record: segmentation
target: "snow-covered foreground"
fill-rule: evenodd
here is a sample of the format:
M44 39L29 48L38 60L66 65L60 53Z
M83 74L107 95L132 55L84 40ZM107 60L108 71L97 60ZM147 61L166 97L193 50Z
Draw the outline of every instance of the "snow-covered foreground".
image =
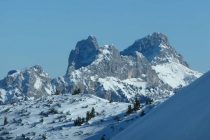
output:
M0 106L0 139L11 139L20 138L43 139L45 138L54 140L59 139L70 139L74 140L81 139L93 139L97 140L104 136L104 137L109 138L115 135L124 129L134 120L140 117L139 112L126 116L125 117L125 113L129 104L127 103L121 103L113 102L111 103L108 101L89 94L77 95L73 95L68 94L64 95L54 95L50 96L40 99L28 101L24 101L10 105L4 105ZM82 126L74 126L74 120L78 117L86 117L86 112L91 110L94 106L96 113L96 117L83 124ZM9 124L3 125L4 121L4 117L7 117L8 123ZM147 108L143 107L146 113L151 105Z
M209 110L210 102L210 71L203 76L197 80L187 87L186 87L162 104L141 119L138 120L131 125L125 130L112 139L115 140L127 140L131 138L134 140L141 140L139 139L146 140L210 140L210 134L209 132L210 128L210 108Z

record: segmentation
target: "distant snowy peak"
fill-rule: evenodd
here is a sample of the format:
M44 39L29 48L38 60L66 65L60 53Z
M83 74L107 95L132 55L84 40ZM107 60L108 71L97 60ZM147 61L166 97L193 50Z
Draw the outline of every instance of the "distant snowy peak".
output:
M137 40L130 46L121 52L122 55L135 55L135 52L140 52L153 64L158 64L173 61L177 61L182 64L186 66L188 66L188 65L183 59L181 55L177 53L173 47L170 44L167 36L161 33L155 32L154 33L147 36L141 39Z
M48 74L44 72L41 66L38 65L31 67L21 71L17 70L13 70L9 71L6 77L0 82L1 96L5 96L0 99L3 102L12 102L18 100L26 98L24 97L31 98L37 98L45 95L49 95L52 94L53 91L51 83L51 78L49 78Z

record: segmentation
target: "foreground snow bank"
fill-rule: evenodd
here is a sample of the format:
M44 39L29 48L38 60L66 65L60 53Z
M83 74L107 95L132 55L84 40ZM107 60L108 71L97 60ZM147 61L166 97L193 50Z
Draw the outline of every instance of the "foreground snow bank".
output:
M131 136L133 140L140 140L138 139L147 140L156 140L154 139L163 140L205 140L209 140L210 136L209 129L210 131L210 108L209 110L210 102L210 71L203 76L194 82L189 86L185 88L165 102L143 118L135 122L125 130L121 133L116 136L113 140L126 140L131 138Z

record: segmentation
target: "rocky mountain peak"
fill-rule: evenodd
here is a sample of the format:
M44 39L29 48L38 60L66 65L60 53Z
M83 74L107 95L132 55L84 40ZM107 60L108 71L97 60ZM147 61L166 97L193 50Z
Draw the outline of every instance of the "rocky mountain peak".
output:
M12 102L20 99L24 99L25 97L30 98L30 97L35 98L41 97L47 95L49 95L53 93L53 91L51 83L51 78L47 75L49 74L45 73L41 66L37 65L33 66L24 70L13 70L9 71L6 77L0 81L0 89L7 91L6 98L5 96L4 101L1 101L0 99L0 102Z
M164 49L171 48L169 43L168 41L168 37L161 33L155 32L141 39L136 40L133 44L121 52L122 55L133 55L137 54L134 52L141 52L144 56L153 55L155 53L161 52L159 51L164 48Z
M151 34L146 37L148 40L154 41L154 44L158 44L156 45L161 44L169 45L168 38L165 34L159 32L155 32Z
M188 68L187 64L183 60L181 55L177 54L174 48L170 46L167 36L161 33L156 32L141 39L137 40L128 48L121 52L112 45L104 45L104 47L99 47L96 37L92 36L89 36L85 39L77 42L75 49L71 51L68 62L69 61L67 72L65 76L52 80L43 70L41 66L37 65L34 66L21 71L13 70L8 72L7 76L4 79L0 80L0 88L3 92L2 96L5 95L0 102L4 103L26 98L38 98L47 95L54 94L56 90L57 90L63 93L71 93L75 88L79 88L86 93L93 93L100 97L107 99L111 99L114 101L128 101L137 95L142 96L148 94L148 97L156 98L160 97L168 96L173 89L179 87L179 85L186 85L190 83L195 79L200 76L200 74ZM164 95L152 95L160 92ZM154 90L152 93L150 89Z
M165 34L156 32L153 33L141 39L136 40L132 45L125 49L126 50L121 51L121 55L129 55L133 56L136 55L136 52L140 52L141 53L146 57L148 61L155 65L158 64L165 63L171 61L175 61L184 65L188 67L188 65L183 59L181 55L177 53L175 49L170 45L168 38Z
M43 73L44 72L42 67L40 65L36 65L28 69L34 71L35 71L39 73Z
M75 49L71 51L69 58L69 64L68 68L71 67L73 69L78 69L82 67L86 66L90 64L95 60L98 53L99 47L96 37L92 36L88 36L88 38L84 40L77 42ZM70 69L68 69L67 74L69 70Z

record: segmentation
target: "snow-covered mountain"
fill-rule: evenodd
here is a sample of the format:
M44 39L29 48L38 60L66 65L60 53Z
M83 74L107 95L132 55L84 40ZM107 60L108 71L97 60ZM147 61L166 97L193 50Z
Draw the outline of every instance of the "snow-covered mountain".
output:
M147 36L134 42L135 43L126 49L120 52L112 45L106 45L102 47L99 47L96 38L90 35L87 39L78 42L74 50L71 51L69 58L69 66L65 78L71 83L72 87L76 86L80 86L87 92L95 94L100 97L111 100L118 101L128 101L137 96L146 96L155 99L165 98L171 95L173 90L187 85L197 78L201 76L201 74L195 71L191 70L180 54L178 54L170 44L166 35L159 33L154 33Z
M72 139L77 140L87 139L92 140L105 139L109 139L125 129L136 120L142 117L145 113L149 116L148 112L155 107L173 95L179 88L187 85L202 75L201 73L191 70L188 65L169 43L168 39L164 34L158 33L154 33L134 42L135 43L121 52L112 45L99 46L95 36L90 36L86 39L79 41L76 45L75 49L70 52L68 63L68 67L65 75L54 79L50 78L39 65L21 71L17 70L9 71L6 77L0 81L0 139L32 139L36 140L45 139ZM128 105L133 105L134 99L140 100L140 109L128 114ZM88 120L86 119L93 107L95 110L94 117ZM75 127L75 121L80 117L81 124ZM78 94L74 95L75 91L82 91Z
M67 72L64 76L54 79L52 79L44 72L40 66L35 66L22 71L10 71L4 79L0 81L0 93L1 97L0 99L1 103L7 103L17 101L21 99L31 99L53 94L57 90L62 93L70 93L77 88L81 88L82 92L96 95L99 97L113 101L127 102L132 101L134 97L139 97L143 98L148 97L158 101L170 97L173 93L174 89L187 85L197 78L201 76L201 74L195 71L191 70L180 54L178 54L170 44L166 35L159 33L154 33L136 41L126 49L120 52L112 45L105 45L101 48L98 44L96 37L90 36L86 39L78 42L74 50L72 50L69 56Z
M210 97L210 89L209 85L210 81L210 71L190 85L184 88L172 97L159 106L149 113L142 118L136 121L126 129L115 137L113 140L126 140L132 138L133 140L137 140L141 139L146 140L152 140L156 139L163 140L208 140L210 137L209 128L210 130L210 112L209 107L210 101L209 103Z
M190 69L189 66L186 61L184 61L183 57L179 54L176 51L170 44L168 39L167 36L161 33L156 33L156 32L152 34L147 36L146 37L135 41L134 44L129 47L120 53L123 55L127 55L131 56L135 55L135 51L142 53L147 59L150 63L152 67L156 72L157 73L159 78L165 83L169 84L172 88L176 88L188 85L190 83L197 78L201 76L201 74L197 72Z
M50 95L53 93L53 88L51 82L51 78L47 75L49 74L45 73L41 67L37 65L30 68L28 68L22 71L13 70L9 71L7 75L4 79L0 81L0 102L3 103L10 103L15 102L20 100L24 100L38 98L43 96Z

